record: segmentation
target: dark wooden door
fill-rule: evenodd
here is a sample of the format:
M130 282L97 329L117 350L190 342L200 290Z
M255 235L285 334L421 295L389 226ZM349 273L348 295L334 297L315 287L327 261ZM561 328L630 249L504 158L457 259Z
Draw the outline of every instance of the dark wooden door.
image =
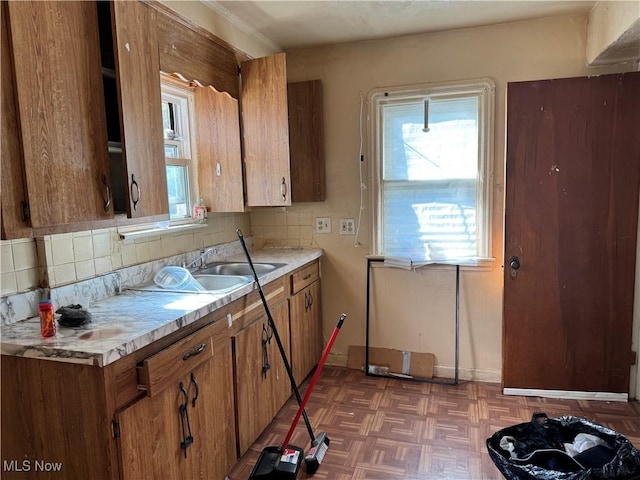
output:
M510 388L629 393L640 168L640 72L593 77L512 83L508 84L504 299L503 362L503 387ZM512 257L517 257L517 264L511 267Z

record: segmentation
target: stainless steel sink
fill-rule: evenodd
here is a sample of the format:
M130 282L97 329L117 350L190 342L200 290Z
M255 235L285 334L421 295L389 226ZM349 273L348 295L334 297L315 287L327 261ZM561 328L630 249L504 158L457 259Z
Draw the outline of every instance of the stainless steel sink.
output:
M208 274L230 276L244 276L253 278L253 273L248 262L216 262L208 265L194 274L194 278L201 274ZM261 276L285 265L280 263L272 263L261 262L257 263L253 263L257 276Z
M233 275L209 274L205 273L199 272L193 274L194 279L198 281L209 293L227 293L243 286L251 282L252 280L245 276Z

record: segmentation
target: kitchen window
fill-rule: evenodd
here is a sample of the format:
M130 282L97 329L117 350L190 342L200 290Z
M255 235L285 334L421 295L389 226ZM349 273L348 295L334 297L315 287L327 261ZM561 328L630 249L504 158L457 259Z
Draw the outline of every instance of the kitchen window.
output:
M372 150L375 167L373 171L373 230L375 253L386 257L400 259L408 266L429 263L453 263L474 265L491 257L491 167L495 86L491 80L484 79L479 81L436 84L376 89L369 94L368 103L370 109Z
M169 201L170 219L175 220L191 218L195 201L197 197L197 180L196 176L197 168L196 150L192 148L192 135L194 131L194 100L193 93L188 87L182 88L176 85L162 82L162 111L166 173Z

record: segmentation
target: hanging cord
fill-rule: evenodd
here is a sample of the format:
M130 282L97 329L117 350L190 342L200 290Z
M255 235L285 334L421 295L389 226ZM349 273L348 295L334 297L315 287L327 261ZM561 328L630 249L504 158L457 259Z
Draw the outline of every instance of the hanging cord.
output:
M363 150L363 106L364 102L362 92L361 90L359 93L360 100L359 119L359 133L360 139L358 160L359 164L359 175L360 197L360 204L357 221L356 222L356 229L354 241L354 246L357 247L361 245L358 239L361 224L362 212L364 209L364 191L367 187L363 181L363 165L364 161Z

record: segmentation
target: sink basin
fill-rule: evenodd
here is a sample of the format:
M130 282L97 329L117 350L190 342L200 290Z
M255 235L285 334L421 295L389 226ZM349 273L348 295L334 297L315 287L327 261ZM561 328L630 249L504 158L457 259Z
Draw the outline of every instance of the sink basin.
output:
M193 274L193 278L199 282L204 287L207 292L220 293L229 292L238 288L251 282L251 280L245 276L235 275L206 274L200 273Z
M221 262L210 264L193 276L200 274L208 274L230 276L247 276L253 278L253 273L248 262ZM259 276L263 275L283 266L285 264L275 263L253 263L257 275Z

